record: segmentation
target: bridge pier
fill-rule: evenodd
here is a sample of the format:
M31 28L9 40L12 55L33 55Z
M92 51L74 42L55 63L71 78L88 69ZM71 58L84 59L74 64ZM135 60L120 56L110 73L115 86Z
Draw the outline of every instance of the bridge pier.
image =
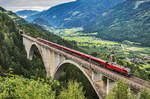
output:
M137 99L140 99L141 95L141 92L139 92L137 96Z
M93 70L92 75L92 80L98 82L96 81L101 81L103 76L101 73L97 72L94 72Z
M135 91L135 94L137 98L138 99L140 99L141 95L141 92L137 91L136 93Z
M27 59L32 60L33 52L34 51L30 51L31 47L33 43L31 43L31 41L26 38L23 38L23 44L25 47L25 48L27 55Z
M27 53L27 59L32 60L34 52L32 49L28 55Z
M50 50L49 49L42 46L40 46L40 51L43 62L46 70L47 76L48 77L50 77L51 76L53 72L54 62L54 52ZM32 50L32 49L31 48L31 50Z
M112 79L107 78L107 87L106 85L107 89L106 87L106 92L108 95L110 91L115 84L116 84L115 81L111 80Z

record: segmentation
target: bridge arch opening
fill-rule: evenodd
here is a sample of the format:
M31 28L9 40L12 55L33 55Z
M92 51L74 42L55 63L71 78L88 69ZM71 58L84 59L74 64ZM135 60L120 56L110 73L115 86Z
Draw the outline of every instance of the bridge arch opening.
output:
M93 86L91 81L89 79L85 73L79 66L79 65L73 62L65 61L67 62L65 62L61 64L60 65L57 70L56 70L54 75L54 79L64 82L64 81L67 82L70 80L76 81L82 84L83 88L84 93L85 91L85 97L86 95L87 99L99 99L97 94L94 88L93 87L95 86Z
M33 79L37 79L38 77L42 78L46 78L46 70L44 65L42 56L38 47L34 44L33 44L30 49L29 54L29 58L33 61L30 61L32 65L30 68L33 69L30 71L32 71L31 75L35 78Z

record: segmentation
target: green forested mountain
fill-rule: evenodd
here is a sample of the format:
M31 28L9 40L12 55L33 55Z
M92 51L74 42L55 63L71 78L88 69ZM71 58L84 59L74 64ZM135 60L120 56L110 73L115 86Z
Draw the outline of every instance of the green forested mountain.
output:
M88 23L89 22L93 21L94 19L100 15L106 10L107 10L117 4L125 0L76 0L76 1L63 4L58 5L34 15L26 18L26 20L31 21L36 20L34 19L39 18L47 21L54 26L58 28L68 28L77 27L81 27ZM41 25L43 25L42 23Z
M91 23L89 24L85 27L85 31L90 32L98 32L98 37L109 40L118 41L128 40L140 43L144 46L150 46L150 8L150 1L148 0L127 0L122 3L117 5L111 9L104 12L101 16Z

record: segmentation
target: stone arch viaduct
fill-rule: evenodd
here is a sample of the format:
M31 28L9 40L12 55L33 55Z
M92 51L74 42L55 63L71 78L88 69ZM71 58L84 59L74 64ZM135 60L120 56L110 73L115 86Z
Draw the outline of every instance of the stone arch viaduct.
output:
M27 35L25 34L21 34L23 38L23 43L27 54L27 58L31 60L32 60L33 54L34 53L33 46L36 46L38 49L41 55L46 71L48 77L52 77L54 79L58 79L60 74L62 70L59 69L63 64L68 63L72 64L81 70L85 76L86 76L89 81L100 99L104 99L105 95L109 93L110 90L117 80L123 80L127 83L129 84L130 88L134 89L135 90L139 90L143 88L143 84L145 84L149 89L150 87L150 83L136 77L127 77L106 69L84 60L78 57L72 55L54 47L43 43L39 41L35 38ZM107 79L107 83L105 84L102 78L104 77Z

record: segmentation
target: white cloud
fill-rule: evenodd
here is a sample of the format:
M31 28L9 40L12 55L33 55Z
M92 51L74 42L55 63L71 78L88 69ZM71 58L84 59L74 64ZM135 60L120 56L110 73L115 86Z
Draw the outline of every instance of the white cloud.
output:
M30 7L8 7L5 9L10 10L16 12L16 11L21 10L33 10L42 11L50 8L50 6L46 7L34 6ZM4 8L5 8L5 7L4 6Z
M5 9L14 11L27 9L28 10L36 10L41 11L49 8L56 5L63 3L74 1L77 1L75 0L0 0L0 6L4 7Z

